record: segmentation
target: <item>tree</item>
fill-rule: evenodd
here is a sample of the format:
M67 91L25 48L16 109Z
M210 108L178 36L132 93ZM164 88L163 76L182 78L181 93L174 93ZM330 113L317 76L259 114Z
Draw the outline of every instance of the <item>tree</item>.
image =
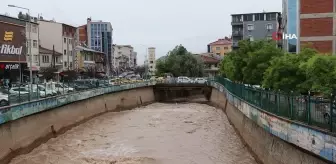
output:
M157 69L156 75L161 76L165 74L163 73L169 73L174 74L172 75L176 77L178 76L199 77L203 76L204 72L204 65L201 59L196 57L196 56L187 51L187 49L181 45L177 46L173 49L174 50L169 51L167 56L165 60L161 60L157 61L156 66L156 71Z
M20 11L18 15L18 19L20 19L25 20L25 15Z
M286 92L284 93L289 93L292 91L296 91L296 90L301 83L305 81L305 76L304 72L300 69L300 58L298 55L294 54L285 54L285 55L273 59L270 63L270 65L265 72L263 79L263 87L265 88L269 88L273 90L280 90Z
M231 52L223 59L220 65L221 66L220 70L220 74L225 76L231 80L237 82L241 82L252 81L253 83L257 83L254 79L250 79L247 75L249 71L244 68L247 67L248 66L254 68L258 62L258 59L257 59L259 55L264 56L269 52L266 51L276 51L274 43L262 40L258 41L254 41L252 42L248 40L243 40L239 42L239 49ZM263 68L266 66L260 65L259 66ZM268 59L268 57L264 57L264 60ZM274 45L273 49L270 47ZM245 76L244 75L244 69L245 69ZM259 74L256 75L260 76Z
M276 46L273 42L260 42L255 46L261 46L252 50L254 51L248 52L248 56L246 60L246 65L243 69L243 78L244 83L250 84L253 85L258 85L262 84L263 76L266 70L271 64L271 60L276 57L280 57L284 55L284 53L279 49Z
M306 63L300 65L303 70L305 70L306 79L305 85L306 89L310 88L312 92L313 91L319 92L324 94L325 95L329 95L335 91L336 87L336 57L334 56L328 56L316 55L309 59Z
M43 78L47 80L47 81L53 79L55 77L55 73L58 71L57 68L52 67L48 67L46 68L42 68L40 72L41 72Z
M64 71L62 72L63 76L62 81L72 81L77 79L78 77L78 75L76 71L72 70L66 70L68 71Z

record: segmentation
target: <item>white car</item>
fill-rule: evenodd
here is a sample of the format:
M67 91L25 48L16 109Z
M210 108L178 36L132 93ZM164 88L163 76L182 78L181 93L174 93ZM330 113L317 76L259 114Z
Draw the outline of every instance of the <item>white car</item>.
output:
M183 76L181 76L177 78L177 83L193 83L193 79L192 81L190 78Z
M0 90L0 106L5 106L9 105L8 96L9 95L5 93L9 93L7 91L5 92L1 92Z
M69 87L66 85L62 83L55 83L55 89L54 90L58 92L56 93L70 93L74 91L74 88L70 87Z
M206 79L202 78L196 78L195 81L195 83L202 84L204 84L208 81Z

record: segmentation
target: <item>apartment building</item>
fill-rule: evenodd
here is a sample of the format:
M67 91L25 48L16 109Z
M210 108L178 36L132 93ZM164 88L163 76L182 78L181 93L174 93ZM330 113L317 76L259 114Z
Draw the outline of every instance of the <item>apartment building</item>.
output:
M288 21L292 21L293 24L297 23L297 29L299 36L297 51L299 52L302 46L309 44L310 47L315 49L322 53L336 54L336 22L335 24L336 16L336 5L334 0L325 0L321 1L311 0L295 0L287 1L289 0L284 0L284 9L293 9L288 11L288 14L292 14L287 16ZM289 23L287 28L292 28ZM292 12L293 14L289 13Z
M32 18L30 23L26 20L24 20L4 15L0 15L0 37L1 35L0 42L1 47L0 58L0 62L4 67L4 71L1 71L0 75L4 78L9 78L14 81L25 80L29 80L29 71L31 67L34 76L40 68L38 62L39 48L39 27L37 22L37 18ZM5 46L10 47L16 51L5 51ZM30 56L32 56L32 66L30 66ZM30 55L30 47L31 49L31 55Z
M63 57L63 54L54 50L45 48L40 46L39 49L39 60L40 66L41 68L56 67L56 68L59 67L59 68L62 67L63 63L61 62Z
M134 52L131 54L130 65L130 67L133 68L137 66L137 52L132 51Z
M124 69L132 67L134 67L134 59L132 56L134 52L134 48L130 45L115 45L113 46L114 52L114 62L113 64L115 69Z
M217 41L210 43L207 45L208 53L212 53L220 56L224 56L228 53L232 51L232 42L231 38L226 37L222 39L218 39Z
M60 60L61 60L62 65L57 67L60 70L58 71L73 70L74 67L73 64L75 53L75 45L77 44L76 37L77 39L76 32L76 27L67 24L56 22L57 21L38 20L39 28L39 33L40 43L41 47L51 50L53 49L57 52L62 52L62 56Z
M155 47L149 47L148 50L148 63L149 71L150 75L154 75L156 70L156 58L155 49L156 51Z
M91 18L87 18L87 24L79 28L79 34L81 43L85 43L88 47L88 48L92 49L96 51L104 52L105 56L106 71L109 75L111 73L113 66L114 55L113 51L113 30L112 26L110 22L106 22L99 20L92 20ZM86 35L85 37L85 33L86 31Z
M232 29L232 47L234 48L238 48L238 41L248 39L252 41L254 40L265 39L272 39L272 35L276 32L278 31L278 17L280 14L280 12L264 12L260 13L254 13L236 14L232 14L232 23L231 21Z

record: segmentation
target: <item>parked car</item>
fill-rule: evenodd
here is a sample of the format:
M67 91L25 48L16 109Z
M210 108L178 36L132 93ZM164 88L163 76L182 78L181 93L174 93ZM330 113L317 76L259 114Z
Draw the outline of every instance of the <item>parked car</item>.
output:
M74 91L74 88L68 86L62 83L55 83L55 90L56 90L58 94L63 93L70 93Z
M195 81L195 83L202 84L204 84L208 81L206 79L202 78L196 78Z
M183 76L181 76L177 78L177 83L193 83L193 79L192 81L190 78Z

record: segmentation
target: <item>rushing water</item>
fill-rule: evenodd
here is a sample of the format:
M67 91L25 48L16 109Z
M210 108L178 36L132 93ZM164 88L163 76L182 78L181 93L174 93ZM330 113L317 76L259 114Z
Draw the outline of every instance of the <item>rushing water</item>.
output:
M12 160L11 164L257 164L254 159L244 146L235 132L224 113L216 108L201 104L168 104L156 103L151 105L129 111L114 113L108 113L93 119L51 140L35 149L27 155L22 155Z

